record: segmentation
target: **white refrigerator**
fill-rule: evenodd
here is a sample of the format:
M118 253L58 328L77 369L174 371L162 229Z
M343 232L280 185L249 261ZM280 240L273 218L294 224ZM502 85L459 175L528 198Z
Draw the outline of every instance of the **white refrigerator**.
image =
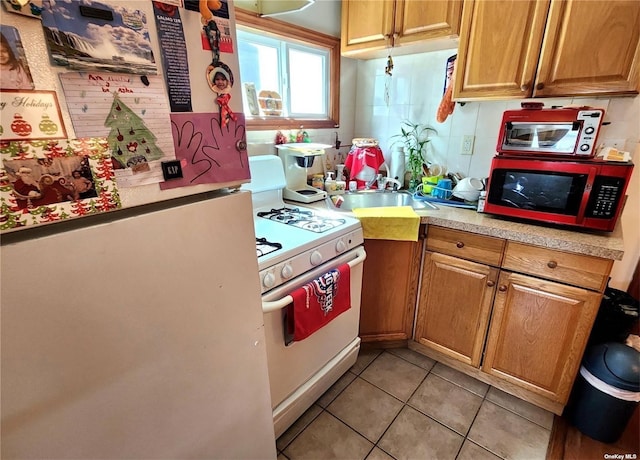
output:
M140 212L124 217L107 214L90 219L42 228L25 239L22 231L2 237L1 350L2 458L147 459L229 459L276 458L263 327L249 192L241 192Z
M251 201L249 192L229 191L250 179L196 185L163 190L155 183L118 189L123 209L5 232L0 240L1 276L0 346L1 370L0 452L3 459L188 459L260 459L276 457ZM2 28L15 28L21 36L36 91L56 92L69 139L76 136L60 75L71 70L51 64L44 31L39 19L10 12L8 2L1 2ZM205 72L213 54L201 47L201 12L180 7L180 18L187 46L192 113L218 112L218 106ZM153 8L159 4L145 0L94 2L95 8L110 3L117 13L122 7L138 9L147 15L143 23L127 18L132 28L148 27L161 79L163 64ZM224 31L233 43L233 53L221 53L221 58L236 75L229 107L239 115L242 109L233 9L231 1L225 1L230 16ZM236 157L244 126L228 149ZM58 3L59 7L87 5L87 1ZM89 10L89 14L101 16L103 10ZM5 123L14 113L2 114ZM139 75L130 81L140 82Z

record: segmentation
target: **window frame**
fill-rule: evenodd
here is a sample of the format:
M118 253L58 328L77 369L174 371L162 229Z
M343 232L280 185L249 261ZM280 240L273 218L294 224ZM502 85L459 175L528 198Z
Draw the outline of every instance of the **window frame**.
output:
M276 19L261 17L255 13L235 7L236 24L250 28L277 39L285 38L306 46L326 48L329 52L329 76L328 87L330 93L328 103L328 119L317 119L282 117L274 117L246 115L246 125L249 129L258 130L298 129L302 126L310 129L339 128L340 56L340 39ZM275 29L278 33L272 33Z

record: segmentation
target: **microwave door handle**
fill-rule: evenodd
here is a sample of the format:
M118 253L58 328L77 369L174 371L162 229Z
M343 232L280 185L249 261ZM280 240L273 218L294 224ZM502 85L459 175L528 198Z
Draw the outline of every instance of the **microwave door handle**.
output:
M584 220L584 216L589 199L590 194L591 194L597 171L596 167L590 167L587 180L583 194L581 202L576 221L577 224L581 224Z

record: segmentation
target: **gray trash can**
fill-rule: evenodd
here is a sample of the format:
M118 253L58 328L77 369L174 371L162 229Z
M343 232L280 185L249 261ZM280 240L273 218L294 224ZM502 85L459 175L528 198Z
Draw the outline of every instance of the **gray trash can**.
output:
M640 352L622 343L606 343L590 347L585 354L566 412L567 418L579 431L596 440L606 443L616 442L624 431L628 422L640 400Z

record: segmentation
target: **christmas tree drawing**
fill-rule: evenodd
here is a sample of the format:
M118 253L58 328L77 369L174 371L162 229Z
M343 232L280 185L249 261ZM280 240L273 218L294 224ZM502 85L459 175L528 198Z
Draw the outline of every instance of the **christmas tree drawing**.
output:
M114 93L114 99L109 113L105 121L105 126L111 129L107 137L112 156L123 168L131 168L135 170L148 170L148 163L163 157L164 153L156 144L156 138L146 126L143 120L137 115L125 104L119 98L118 93Z

